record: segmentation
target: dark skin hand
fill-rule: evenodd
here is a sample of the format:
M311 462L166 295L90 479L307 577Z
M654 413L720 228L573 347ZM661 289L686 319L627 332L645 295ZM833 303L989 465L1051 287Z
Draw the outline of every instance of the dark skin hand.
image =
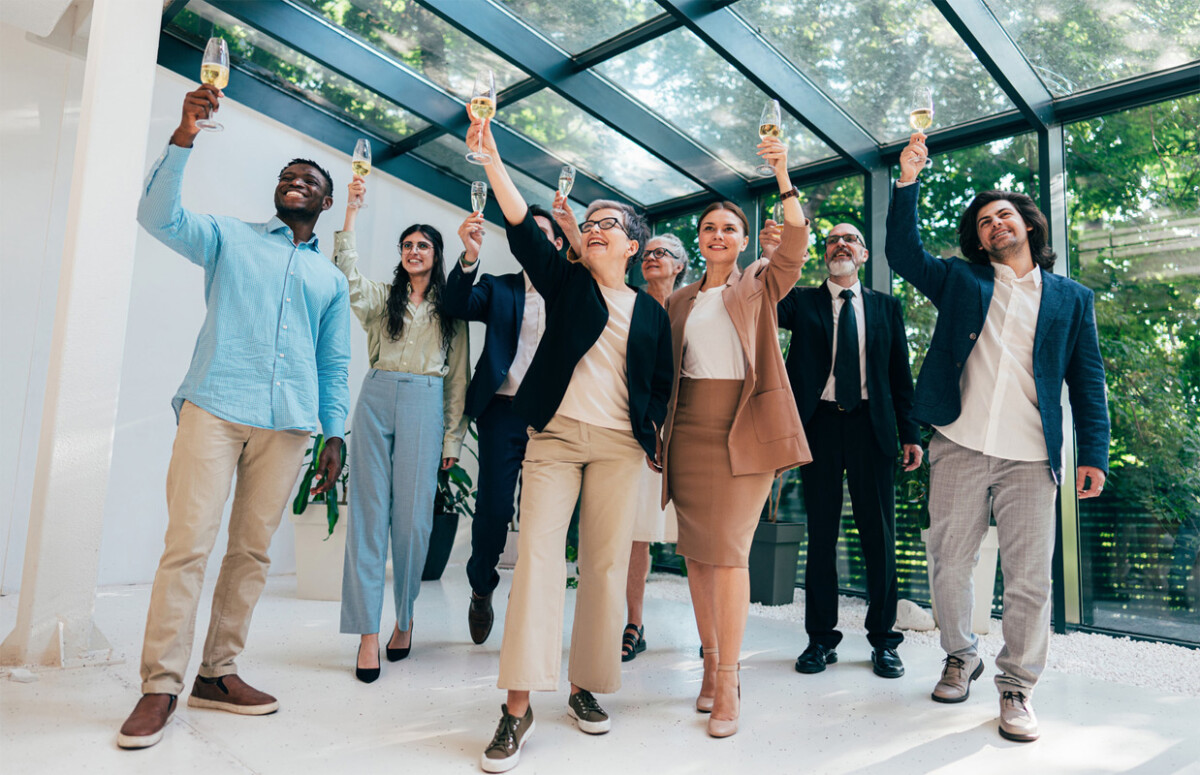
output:
M179 147L192 148L194 140L201 130L196 126L196 122L206 118L219 109L219 99L223 96L223 92L215 87L207 84L201 84L197 89L186 94L182 110L181 122L172 135L170 143Z
M317 483L311 490L311 495L318 495L329 490L338 479L342 470L342 455L343 439L339 437L334 437L326 439L318 460L318 472L314 478Z

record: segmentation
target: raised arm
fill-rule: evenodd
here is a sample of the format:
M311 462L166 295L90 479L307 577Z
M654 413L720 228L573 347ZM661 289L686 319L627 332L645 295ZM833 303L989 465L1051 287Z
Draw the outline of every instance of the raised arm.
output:
M490 155L491 161L484 168L494 195L509 225L516 225L525 220L528 208L527 204L511 179L497 149L490 122L481 120L472 114L468 105L467 110L471 123L467 136L467 145L472 148L481 147L484 153Z
M759 144L757 153L773 168L782 198L784 214L783 232L781 242L761 272L769 297L777 302L784 298L798 282L803 265L808 260L809 222L805 216L797 195L792 195L794 189L787 169L787 147L779 138L769 137Z
M335 232L332 262L345 276L348 282L350 307L365 328L377 316L385 314L389 290L387 284L366 279L357 269L358 255L354 228L359 209L348 204L344 224L344 230ZM365 181L360 176L356 176L348 186L349 202L356 202L356 197L365 196Z
M490 277L484 275L476 285L475 280L479 276L478 267L479 255L484 237L482 213L471 213L459 228L458 233L464 245L464 251L461 259L454 262L446 281L444 307L447 313L458 319L485 322L490 306L490 299L493 286Z
M929 298L936 306L940 304L945 282L950 270L948 262L934 257L925 250L919 235L917 219L917 204L920 187L917 176L927 157L923 134L914 133L908 146L901 152L901 176L894 188L888 212L885 245L885 257L891 269Z

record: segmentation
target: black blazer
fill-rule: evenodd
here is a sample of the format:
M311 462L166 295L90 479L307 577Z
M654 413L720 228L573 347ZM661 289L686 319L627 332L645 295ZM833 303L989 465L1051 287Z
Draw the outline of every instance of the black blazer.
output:
M521 224L506 225L510 250L525 269L531 281L546 302L547 320L543 337L514 400L514 410L540 432L557 412L576 366L601 335L608 321L608 308L597 283L583 265L567 261L546 238L529 213ZM634 435L648 455L655 457L657 430L665 421L673 374L670 322L663 307L643 290L633 289L637 292L627 347L626 361L630 419Z
M919 426L911 417L913 390L901 305L898 299L863 288L866 340L866 374L869 414L877 446L884 455L895 456L899 444L920 444ZM793 331L786 366L802 422L807 428L832 368L833 336L832 297L824 283L814 288L795 288L778 303L779 326Z
M486 323L484 346L466 395L465 415L476 418L481 415L506 377L516 354L523 317L526 289L523 275L519 273L499 275L481 274L478 268L469 273L464 272L456 259L446 282L444 300L445 311L454 318Z

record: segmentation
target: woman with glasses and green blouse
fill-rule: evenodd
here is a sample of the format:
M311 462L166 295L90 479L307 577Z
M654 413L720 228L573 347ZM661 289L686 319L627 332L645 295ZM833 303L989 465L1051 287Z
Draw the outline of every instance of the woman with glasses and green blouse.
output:
M431 531L438 468L449 469L458 460L466 428L463 405L470 375L467 325L446 315L441 307L445 282L442 235L430 225L415 224L402 231L398 246L400 257L391 284L369 280L358 271L354 226L365 188L364 179L356 175L350 185L344 229L336 233L333 261L349 280L351 308L367 333L369 369L362 385L352 420L353 433L349 441L350 474L348 527L342 593L341 632L361 635L355 674L367 684L379 677L379 634L389 539L393 558L393 589L396 623L386 650L389 662L405 658L411 649L413 607L418 594Z

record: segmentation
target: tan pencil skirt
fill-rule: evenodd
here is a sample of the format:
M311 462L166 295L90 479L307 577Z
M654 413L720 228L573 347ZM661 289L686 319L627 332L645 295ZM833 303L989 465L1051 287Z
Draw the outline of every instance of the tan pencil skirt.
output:
M668 491L675 506L678 525L677 554L711 565L746 567L754 532L773 480L772 472L733 476L728 450L728 438L743 384L741 380L690 379L680 378L677 405L667 458Z

